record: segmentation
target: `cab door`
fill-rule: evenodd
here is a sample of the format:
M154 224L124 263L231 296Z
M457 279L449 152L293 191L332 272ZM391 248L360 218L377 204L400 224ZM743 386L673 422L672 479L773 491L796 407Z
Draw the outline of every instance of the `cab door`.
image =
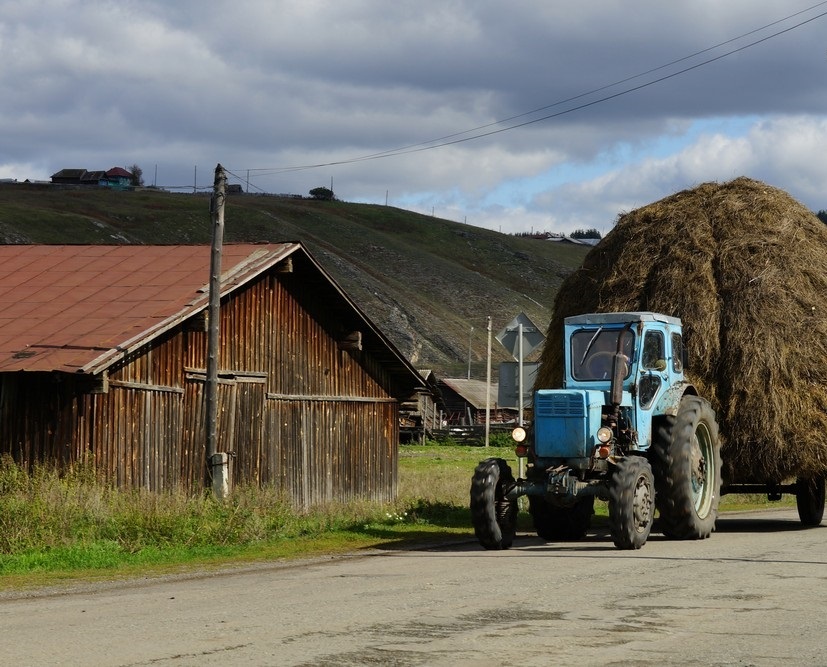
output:
M663 396L671 385L670 378L670 356L668 347L671 341L667 337L667 332L660 328L647 328L643 336L637 382L637 416L638 442L641 447L646 449L650 446L652 437L652 417Z

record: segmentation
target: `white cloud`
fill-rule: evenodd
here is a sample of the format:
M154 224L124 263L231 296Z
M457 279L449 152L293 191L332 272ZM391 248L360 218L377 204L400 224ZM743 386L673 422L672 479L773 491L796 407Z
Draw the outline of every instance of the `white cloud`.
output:
M616 214L700 182L749 175L788 190L811 207L823 207L826 88L813 83L824 79L823 17L772 38L771 34L818 15L822 8L754 0L653 3L631 0L572 5L533 0L505 5L494 0L304 1L241 0L219 8L193 0L95 3L72 0L49 0L36 4L0 2L0 148L2 177L45 178L63 166L100 168L137 161L148 175L158 164L159 186L192 183L195 164L207 186L216 162L250 175L253 183L269 191L302 193L333 178L340 196L359 201L394 201L452 213L449 217L497 229L523 231L549 226L558 230L610 225ZM446 147L375 160L289 172L279 168L344 161L437 138L461 139L471 127L485 133L503 129L494 122L506 118L518 128ZM691 68L735 49L743 49L702 67Z

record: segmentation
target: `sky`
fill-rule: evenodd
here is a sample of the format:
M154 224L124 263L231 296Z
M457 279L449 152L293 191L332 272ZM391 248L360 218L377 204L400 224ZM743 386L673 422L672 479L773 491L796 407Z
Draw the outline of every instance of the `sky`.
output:
M332 187L338 199L394 206L507 233L547 231L568 234L580 228L609 232L618 215L701 183L747 176L784 190L815 212L827 207L827 3L813 0L670 0L559 0L237 0L230 2L195 0L45 0L38 2L0 1L0 179L45 180L62 168L104 169L140 165L146 183L183 193L212 188L218 163L248 192L307 195L313 187Z

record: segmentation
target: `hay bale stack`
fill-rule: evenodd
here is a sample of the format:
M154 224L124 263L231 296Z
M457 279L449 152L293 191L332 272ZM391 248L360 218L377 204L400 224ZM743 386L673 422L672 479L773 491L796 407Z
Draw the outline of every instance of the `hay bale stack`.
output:
M721 427L725 480L729 482L775 482L797 477L811 477L827 473L827 225L786 193L755 180L740 178L724 184L706 183L620 216L614 229L586 257L582 267L564 282L556 299L536 387L559 387L562 376L562 344L562 323L565 316L598 311L655 311L682 318L689 355L688 378L715 407Z

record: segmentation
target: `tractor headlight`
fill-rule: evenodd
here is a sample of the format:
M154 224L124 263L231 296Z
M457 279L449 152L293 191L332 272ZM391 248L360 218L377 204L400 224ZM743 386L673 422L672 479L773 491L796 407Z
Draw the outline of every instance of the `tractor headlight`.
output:
M513 440L518 443L523 442L526 438L527 434L524 428L518 426L513 430L511 435Z
M600 443L605 444L609 442L613 438L613 433L611 429L605 426L600 428L597 432L597 438Z

